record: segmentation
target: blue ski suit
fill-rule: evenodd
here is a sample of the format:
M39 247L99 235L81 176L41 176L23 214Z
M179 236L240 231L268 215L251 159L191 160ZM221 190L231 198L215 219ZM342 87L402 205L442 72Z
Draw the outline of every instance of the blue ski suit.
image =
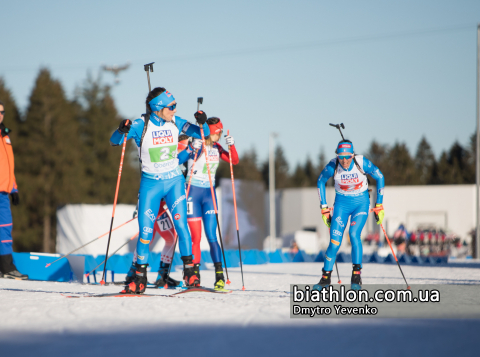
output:
M206 165L205 152L208 152L210 172L213 186L215 186L215 174L218 167L220 159L228 162L232 154L232 164L236 165L239 161L235 146L230 147L231 152L224 150L220 144L215 143L205 151L203 144L200 150L192 173L191 169L196 155L192 146L179 154L179 164L188 160L188 171L187 182L192 175L191 185L187 202L187 214L193 245L194 263L200 263L201 256L200 251L201 230L202 228L201 222L203 218L204 229L210 247L210 252L212 260L215 264L221 262L222 253L217 238L217 224L211 190ZM215 202L218 205L215 191L214 190Z
M179 238L179 248L182 256L192 256L192 243L187 224L187 210L185 190L185 179L178 165L177 151L178 137L181 133L197 138L201 138L200 128L179 117L174 117L173 122L167 122L153 113L151 114L140 152L140 143L145 124L144 117L134 120L126 139L133 139L137 145L142 166L142 174L139 193L138 219L140 236L137 242L137 264L147 264L149 255L149 245L153 235L155 221L160 205L160 201L164 197L173 218L174 225ZM124 134L117 130L111 136L110 143L115 146L123 144ZM208 136L210 132L207 125L204 125L204 135Z
M350 166L346 171L338 162L336 158L331 160L322 171L317 182L321 204L326 205L325 185L329 178L334 176L336 194L330 230L330 242L326 254L324 268L325 271L332 271L336 256L342 242L344 230L350 216L350 227L349 232L352 249L352 263L362 265L362 260L363 250L361 240L361 233L368 217L370 200L369 201L368 184L366 174L368 174L376 180L377 186L377 198L376 203L380 205L383 201L384 185L384 177L380 170L369 160L360 155L354 157L359 165L358 167L353 159Z

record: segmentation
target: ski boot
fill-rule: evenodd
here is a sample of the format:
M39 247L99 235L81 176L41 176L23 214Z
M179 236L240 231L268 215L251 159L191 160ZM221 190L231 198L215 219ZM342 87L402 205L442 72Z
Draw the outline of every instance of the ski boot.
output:
M200 264L194 264L194 269L195 275L196 275L198 279L198 283L195 284L196 287L200 287L201 282L200 271Z
M170 288L174 288L180 285L180 282L174 279L169 276L169 272L170 264L162 262L160 264L160 268L158 272L157 280L155 281L154 285L159 288L163 287Z
M126 288L119 293L124 294L144 294L147 284L147 268L148 264L139 264L135 263L135 273L134 280L124 287Z
M186 288L187 287L194 287L200 284L200 282L199 278L195 273L195 269L192 256L188 256L182 256L181 258L183 262L184 268L183 272L183 276Z
M136 269L135 267L135 263L132 263L132 264L129 270L125 279L125 285L129 285L130 283L134 281L135 277L135 273Z
M325 271L322 267L322 270L323 274L321 279L318 284L315 284L312 289L313 290L322 290L323 288L327 288L330 286L331 282L331 275L332 271Z
M361 265L359 264L353 264L353 268L351 280L351 289L354 290L361 290L362 281L361 278Z
M13 255L11 254L8 254L4 255L0 255L0 272L3 272L3 278L10 279L21 280L25 280L29 279L28 275L23 274L19 272L15 265L13 261Z
M29 279L28 275L23 274L18 271L19 270L16 270L3 274L3 277L7 279L24 280L25 280Z
M219 291L225 290L225 280L223 272L222 263L220 262L218 263L214 263L215 271L215 278L216 280L214 286L214 290Z

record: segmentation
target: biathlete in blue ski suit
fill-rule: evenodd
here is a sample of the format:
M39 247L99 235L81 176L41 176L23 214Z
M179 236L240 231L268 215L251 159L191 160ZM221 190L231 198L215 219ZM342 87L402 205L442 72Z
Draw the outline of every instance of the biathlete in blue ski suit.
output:
M144 118L137 119L132 122L125 120L121 123L118 130L113 133L110 140L112 145L119 145L123 143L125 133L128 139L134 139L139 151L139 156L142 167L142 174L139 193L139 201L138 218L140 235L137 244L137 252L136 273L134 281L125 287L122 293L144 293L147 283L147 277L146 270L148 265L149 245L152 238L156 216L159 210L161 199L164 198L173 217L173 221L178 237L180 251L184 265L184 279L187 286L195 285L198 280L194 272L192 258L192 245L191 238L187 225L187 211L185 189L185 179L178 165L177 150L178 138L181 133L197 138L201 137L200 128L175 115L176 111L176 104L174 96L164 89L159 87L150 92L146 101L151 110L148 120ZM196 112L195 116L198 123L204 124L207 118L205 112ZM209 130L206 126L204 135L209 135Z
M234 144L234 139L230 136L226 136L226 143L230 148L230 152L224 150L218 142L223 132L223 125L219 118L213 117L206 120L210 130L210 137L205 139L207 150L204 149L201 140L195 139L190 147L179 155L179 162L182 163L188 159L187 178L187 182L192 182L187 200L187 211L188 223L192 237L192 243L196 276L200 277L200 266L201 256L200 245L202 229L202 218L203 220L204 228L210 247L210 253L215 269L215 281L214 288L221 291L225 286L225 279L223 274L222 261L222 253L217 238L217 224L206 162L205 154L207 151L210 171L213 186L215 186L215 174L221 159L229 163L231 155L233 165L238 164L239 160ZM195 152L198 152L196 161L194 164Z
M376 202L378 219L377 224L382 222L384 215L383 207L384 177L380 170L370 161L361 155L355 155L352 142L348 140L342 140L337 147L337 158L332 159L323 170L318 178L317 185L321 202L322 216L325 223L330 229L330 242L325 257L322 279L314 288L318 290L331 284L331 276L337 253L340 247L347 222L350 216L350 227L349 232L352 249L352 257L353 269L351 282L354 289L360 288L361 282L362 255L363 251L361 240L361 233L368 217L370 200L369 198L367 174L373 177L377 184L377 198ZM336 196L332 215L330 215L326 199L325 188L326 182L333 176L334 178Z

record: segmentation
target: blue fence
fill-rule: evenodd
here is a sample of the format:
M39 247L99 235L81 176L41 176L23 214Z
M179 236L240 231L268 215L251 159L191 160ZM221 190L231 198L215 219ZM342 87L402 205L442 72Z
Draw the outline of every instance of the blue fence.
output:
M14 261L19 271L29 275L30 279L35 280L67 282L73 279L73 271L67 259L63 259L53 264L47 268L46 265L53 262L59 257L44 255L37 255L33 253L13 253ZM274 252L268 252L257 250L243 250L242 255L242 261L244 265L273 264L296 262L325 262L325 252L321 251L317 254L306 254L303 250L294 254L278 250ZM125 255L117 255L110 258L107 263L107 270L111 272L112 280L115 273L120 274L126 274L132 264L133 254L129 253ZM403 265L444 265L448 263L448 257L424 257L401 255L398 261ZM363 256L363 262L368 263L395 264L395 259L391 254L386 257L381 257L376 253ZM104 254L96 257L85 255L84 274L89 273L105 259ZM240 261L238 250L226 250L225 255L227 267L240 267ZM154 272L159 270L161 253L150 253L149 260L150 270ZM201 269L206 269L206 263L212 263L209 251L203 251L201 258ZM351 255L342 252L337 255L337 262L351 262ZM182 265L179 253L175 253L173 261L172 271L175 271L175 266ZM97 268L96 272L101 272L104 268L103 264Z

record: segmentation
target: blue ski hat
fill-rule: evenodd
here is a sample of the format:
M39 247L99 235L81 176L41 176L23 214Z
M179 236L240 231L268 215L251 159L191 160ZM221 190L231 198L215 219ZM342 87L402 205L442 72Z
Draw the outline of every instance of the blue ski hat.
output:
M337 155L344 153L354 154L354 150L352 142L344 140L346 141L344 141L339 142L339 143L336 150Z
M149 105L152 111L159 111L164 108L168 106L171 102L175 101L175 99L172 94L165 90L164 92L163 92L158 96L152 99L149 103Z

